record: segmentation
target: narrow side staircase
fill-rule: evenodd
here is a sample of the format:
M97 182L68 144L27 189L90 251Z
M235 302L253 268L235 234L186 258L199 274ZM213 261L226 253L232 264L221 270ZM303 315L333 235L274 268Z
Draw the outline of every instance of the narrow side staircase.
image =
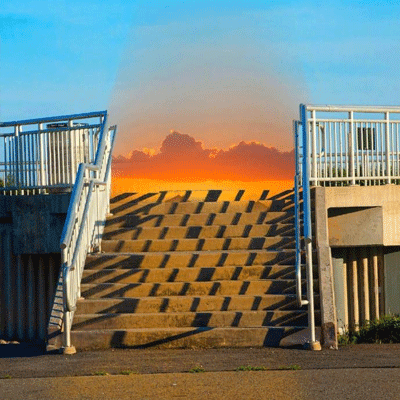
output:
M268 198L268 190L249 200L244 191L234 192L209 191L204 193L188 191L180 193L166 192L141 194L127 193L111 200L111 215L107 221L102 243L102 252L87 257L82 284L82 297L75 313L72 331L72 343L79 349L97 349L113 347L145 348L150 347L179 348L279 346L281 339L307 326L307 310L297 306L295 290L293 207L292 193L288 192Z

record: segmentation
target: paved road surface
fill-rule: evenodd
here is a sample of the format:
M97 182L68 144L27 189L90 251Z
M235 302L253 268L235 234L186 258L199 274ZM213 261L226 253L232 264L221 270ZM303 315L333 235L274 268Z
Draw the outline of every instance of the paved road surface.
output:
M71 356L39 354L37 350L21 346L2 345L0 349L0 380L0 399L69 399L236 399L375 399L400 399L400 345L361 345L344 347L337 351L329 350L318 352L284 349L220 349L198 350L111 350L99 352L84 352ZM263 366L267 371L235 371L240 366ZM187 373L195 366L203 366L205 373ZM279 370L297 364L302 370ZM126 370L135 372L128 376L120 374ZM109 374L104 376L93 376L102 373Z
M196 399L268 399L281 400L292 399L328 399L332 400L355 399L400 399L400 369L346 369L297 371L227 372L152 374L123 376L119 375L107 376L40 378L25 379L21 378L0 381L1 399L50 399L54 400L61 399L73 400L78 399Z

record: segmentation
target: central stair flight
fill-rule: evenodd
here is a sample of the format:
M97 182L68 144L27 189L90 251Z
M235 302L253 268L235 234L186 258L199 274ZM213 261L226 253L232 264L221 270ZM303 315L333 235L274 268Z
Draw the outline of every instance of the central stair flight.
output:
M97 349L114 347L145 348L149 347L172 348L245 347L279 346L281 339L307 327L307 310L298 306L295 293L293 193L288 191L268 198L268 190L253 197L244 191L229 191L212 190L204 192L189 191L183 192L127 193L111 199L111 215L107 220L99 253L88 255L81 285L81 299L75 312L72 330L72 341L78 349Z

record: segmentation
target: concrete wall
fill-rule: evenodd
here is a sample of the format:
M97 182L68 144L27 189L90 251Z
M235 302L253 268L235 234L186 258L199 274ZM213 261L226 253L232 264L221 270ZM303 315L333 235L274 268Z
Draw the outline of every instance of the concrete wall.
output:
M60 246L59 244L71 194L61 194L59 195L10 196L0 196L0 339L26 341L44 344L47 334L47 327L54 299L61 261Z
M14 255L21 254L37 254L60 253L60 239L68 208L71 194L67 193L56 195L9 196L0 196L0 227L5 225L10 227L12 231L12 247Z
M328 221L329 243L330 247L347 247L371 245L383 245L383 207L336 207L334 208L328 208Z
M395 314L400 315L400 248L388 248L384 255L384 278L385 300L384 309L386 314Z
M394 185L387 185L383 186L316 187L316 191L323 194L323 203L316 204L316 213L328 211L329 225L329 240L331 245L341 247L346 246L373 245L396 246L400 245L400 186Z
M340 328L352 327L356 329L363 320L378 317L388 310L389 304L392 312L400 310L400 285L400 254L393 246L400 246L400 186L387 185L379 186L318 187L314 188L315 202L315 232L318 258L322 319L322 333L326 340L335 340L328 328L334 326L334 330L338 331L338 320Z

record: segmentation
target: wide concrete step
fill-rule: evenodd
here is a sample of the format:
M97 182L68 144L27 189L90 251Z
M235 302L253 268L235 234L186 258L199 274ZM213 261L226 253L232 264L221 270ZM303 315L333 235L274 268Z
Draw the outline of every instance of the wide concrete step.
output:
M286 224L274 224L252 225L244 224L221 226L214 225L208 226L193 226L183 227L179 226L165 227L142 227L122 228L108 229L103 236L103 240L145 240L168 239L197 239L220 238L247 237L264 237L285 236L294 237L294 227L292 223Z
M186 251L211 251L222 250L226 251L233 250L256 250L267 249L271 250L286 249L294 249L295 245L293 238L276 236L274 237L229 238L192 239L166 239L144 240L103 240L101 245L103 251L107 253L118 252L126 253L147 252L163 252Z
M71 340L78 350L95 350L111 348L219 348L227 347L229 348L250 347L278 347L281 340L285 337L305 328L300 326L296 327L269 327L247 328L232 327L224 328L197 327L183 328L128 329L124 330L119 329L91 330L93 331L77 330L71 332Z
M269 190L261 189L257 191L236 190L224 189L226 190L216 189L218 190L211 189L209 190L183 190L165 191L140 193L136 192L126 193L116 196L111 199L111 211L119 211L118 207L123 206L129 206L149 201L160 204L164 202L169 203L175 202L184 203L190 202L221 203L226 201L231 202L262 201L268 200ZM273 200L286 200L293 199L293 196L289 195L285 195L283 196L273 196Z
M122 284L118 283L81 284L81 295L85 298L116 298L137 297L160 296L209 296L222 295L220 296L247 295L282 294L295 294L295 279L264 279L266 280L232 281L227 281L185 282L143 283ZM306 290L305 281L303 281L303 289L305 294Z
M212 213L190 214L170 214L150 215L130 214L119 216L113 216L106 220L105 232L109 232L117 228L136 227L159 227L182 226L238 225L238 224L245 225L262 224L289 223L293 223L293 212L275 211L270 212L260 211L245 213Z
M212 267L176 268L160 268L154 269L132 268L127 269L121 268L87 269L83 271L82 283L143 283L180 282L210 281L229 280L236 280L273 279L295 279L295 269L293 265L272 265L268 266L260 265L253 265L251 266L234 266Z
M249 200L247 201L240 201L206 202L202 201L180 202L164 202L160 204L157 204L148 211L148 214L189 214L212 213L246 213L258 211L280 211L294 203L289 200L269 200L259 201Z
M272 311L226 311L204 312L162 313L147 313L143 314L133 313L119 313L75 315L72 329L81 330L120 329L161 328L168 327L242 327L244 328L268 326L306 326L308 318L306 311L288 311L274 310Z
M160 268L205 267L222 266L226 265L235 266L266 265L277 264L286 265L290 265L294 264L295 251L291 250L281 250L277 251L263 250L230 250L225 251L159 252L138 252L134 254L122 253L101 253L87 256L85 268Z
M223 296L180 296L158 297L114 298L103 298L79 300L75 315L85 314L122 313L154 313L158 312L162 313L177 312L234 311L253 310L251 311L264 310L297 310L299 309L295 294L277 294L273 295L265 295L261 296L257 295ZM316 308L319 309L319 296L315 294L314 299ZM306 305L301 308L306 310Z
M206 205L205 209L212 210L209 212L220 212L214 210L221 210L222 205L230 204L234 204L238 206L238 210L242 211L250 202L256 203L258 201L250 200L245 200L237 201L233 199L236 197L236 192L230 193L225 193L224 196L210 196L205 192L193 196L193 193L183 192L151 192L147 193L136 193L123 197L117 198L116 201L111 200L110 208L110 212L116 215L123 215L129 213L152 213L156 212L161 213L173 213L176 208L182 204L181 210L189 210L190 213L194 212L203 205ZM289 202L289 199L284 200L280 200L280 202L286 201ZM259 201L269 201L265 199Z

